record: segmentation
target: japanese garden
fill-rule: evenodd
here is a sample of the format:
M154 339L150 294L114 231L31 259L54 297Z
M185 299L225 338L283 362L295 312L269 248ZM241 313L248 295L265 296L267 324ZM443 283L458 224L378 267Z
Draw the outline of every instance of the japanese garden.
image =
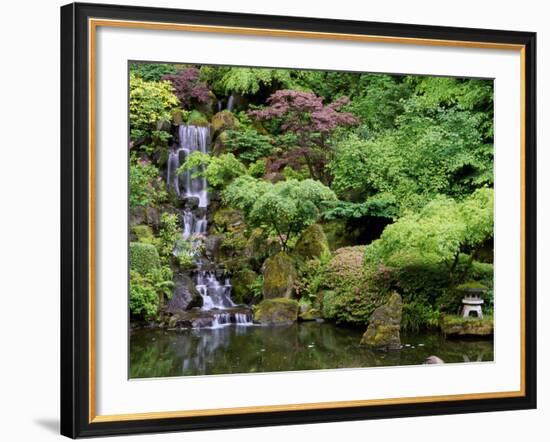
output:
M130 378L136 378L493 361L493 80L346 72L135 62L129 64L129 252Z

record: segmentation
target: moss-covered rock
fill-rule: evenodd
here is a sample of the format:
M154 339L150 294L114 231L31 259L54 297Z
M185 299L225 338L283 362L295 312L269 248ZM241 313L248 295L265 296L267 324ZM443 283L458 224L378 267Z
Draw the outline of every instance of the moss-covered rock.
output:
M237 125L237 119L231 111L226 110L219 112L214 115L211 120L212 131L215 135L225 130L234 129Z
M209 124L208 119L205 117L206 116L197 110L192 110L189 114L187 118L187 124L195 126L208 126Z
M400 349L401 345L400 336L400 327L403 305L401 297L398 293L394 292L390 297L387 303L377 308L371 316L368 327L361 340L360 344L374 349L381 350L393 350Z
M146 275L149 271L160 268L160 259L156 247L151 244L136 242L131 242L129 249L130 269L136 271L142 275Z
M224 130L218 134L214 143L214 145L212 149L212 152L214 156L218 156L223 154L226 153L226 143L229 136L227 131Z
M312 224L301 234L294 249L294 253L298 256L305 259L316 258L320 257L324 255L330 254L330 251L327 238L322 228L319 224Z
M290 324L297 321L299 306L298 302L295 300L284 298L274 298L264 300L253 308L254 322L266 325L275 325Z
M472 317L463 317L455 315L443 315L440 320L439 324L442 332L448 336L489 336L493 335L493 317L487 317L480 318Z
M242 212L238 210L224 207L219 209L214 213L213 217L213 221L214 225L219 231L224 232L240 227L244 225L244 218Z
M290 256L284 252L280 252L265 261L263 268L264 283L262 292L265 299L274 298L289 298L292 296L294 285L297 275L294 262Z
M300 320L305 321L315 321L323 318L320 310L316 308L311 308L299 314L299 316Z
M147 225L136 225L131 228L131 231L136 241L141 243L154 244L155 242L155 238L151 227Z
M252 270L247 268L243 268L238 271L233 275L231 279L232 289L232 297L233 301L239 304L247 304L251 302L253 297L251 288L258 276L258 274Z

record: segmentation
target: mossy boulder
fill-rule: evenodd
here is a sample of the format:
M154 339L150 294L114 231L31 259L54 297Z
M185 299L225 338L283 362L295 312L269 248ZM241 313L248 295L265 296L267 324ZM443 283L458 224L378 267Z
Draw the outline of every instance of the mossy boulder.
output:
M215 135L225 130L232 129L236 128L238 123L236 118L233 113L227 110L219 112L214 115L211 120L212 131Z
M228 131L224 130L217 135L212 151L212 152L214 156L218 156L223 154L226 153L226 143L229 137L229 135Z
M226 232L244 226L244 218L242 212L238 210L229 208L220 208L214 213L213 218L213 222L217 229L222 232Z
M298 256L305 259L318 258L324 255L330 255L330 251L327 238L322 228L319 224L312 224L301 234L294 249L294 253Z
M253 297L251 288L254 283L258 277L258 274L252 270L247 268L243 268L238 271L233 275L231 279L232 289L232 297L233 301L239 304L247 304L251 302Z
M132 234L136 241L141 243L154 244L155 242L155 238L151 227L147 225L136 225L131 228Z
M297 277L294 261L289 255L284 252L280 252L265 260L263 267L264 282L262 291L265 299L274 298L290 298L293 293L294 284Z
M403 304L401 297L398 293L394 292L390 297L387 303L375 309L370 319L368 327L362 338L360 344L378 350L395 350L400 349L401 345L400 336L400 328Z
M183 125L188 115L188 111L181 109L175 109L172 113L172 123L175 125Z
M275 298L271 299L266 299L257 305L253 307L254 322L265 325L277 325L290 324L296 322L298 317L299 305L297 301L295 300L284 298Z
M303 321L315 321L323 318L320 310L313 307L299 314L299 319Z
M195 126L208 126L209 124L208 120L205 115L200 112L196 110L192 110L189 114L187 118L187 124Z
M149 271L160 268L160 259L156 247L151 244L136 242L131 242L129 249L130 269L136 271L142 275L146 275Z
M443 315L440 319L439 325L442 332L447 336L453 337L468 336L476 336L480 337L493 335L493 317L487 317L480 318L472 317L463 317L455 315Z

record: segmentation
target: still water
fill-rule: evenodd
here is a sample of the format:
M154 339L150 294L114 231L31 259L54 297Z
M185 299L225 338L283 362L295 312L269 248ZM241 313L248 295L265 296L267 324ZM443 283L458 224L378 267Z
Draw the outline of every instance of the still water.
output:
M305 322L286 326L253 326L233 325L212 329L192 329L180 331L169 331L154 329L143 329L132 332L130 339L130 377L135 378L284 371L406 365L422 364L428 356L435 355L449 363L493 361L493 339L473 340L448 340L438 333L402 334L403 350L390 352L375 352L359 346L363 330L341 327L328 323Z

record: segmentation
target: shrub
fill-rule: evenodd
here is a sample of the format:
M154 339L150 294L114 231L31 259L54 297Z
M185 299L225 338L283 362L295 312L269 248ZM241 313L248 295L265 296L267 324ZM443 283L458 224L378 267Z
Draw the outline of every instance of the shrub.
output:
M259 158L268 156L273 150L272 140L269 136L258 133L258 131L251 127L245 127L240 130L228 130L225 145L228 150L238 155L240 159L242 159L248 162L254 162Z
M327 265L323 286L329 289L322 292L322 312L324 318L333 320L339 323L348 323L358 325L366 325L375 308L384 303L390 290L383 290L382 278L374 273L366 272L363 264L364 246L356 246L354 247L346 247L336 250L332 259Z
M179 225L179 220L177 215L165 212L161 214L159 236L159 242L158 246L159 254L163 262L167 262L173 253L176 242L181 236L181 231Z
M401 323L401 330L404 331L418 332L422 329L437 327L440 315L440 312L429 304L427 304L421 301L414 301L409 303L404 304Z
M173 274L170 268L166 266L150 269L145 275L133 269L130 270L130 296L129 305L131 314L146 320L156 319L158 316L159 309L163 302L165 297L169 299L172 295L173 283Z
M130 76L130 99L129 103L130 123L130 139L134 141L144 138L155 138L163 144L170 138L170 133L157 130L157 123L160 121L170 121L173 110L177 107L178 101L172 90L170 83L163 81L147 81L131 73Z
M130 208L153 206L157 205L165 200L167 196L166 188L164 182L159 177L159 172L158 168L148 161L141 160L134 156L130 158L129 181L130 190L129 195L129 202Z
M160 268L160 261L158 252L154 245L136 242L131 242L129 249L130 269L135 271L144 276L152 270Z

